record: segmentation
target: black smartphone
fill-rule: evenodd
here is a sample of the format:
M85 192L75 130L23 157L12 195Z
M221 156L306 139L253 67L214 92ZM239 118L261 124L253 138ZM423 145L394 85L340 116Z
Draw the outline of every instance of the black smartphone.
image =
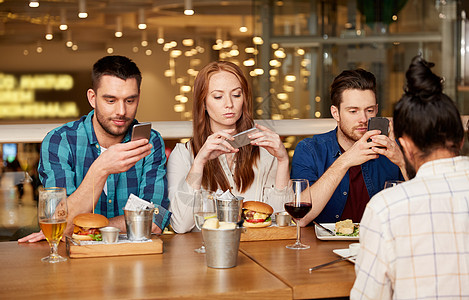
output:
M246 145L250 144L251 141L248 136L251 134L252 134L259 131L256 127L254 127L247 130L237 134L233 136L235 139L234 141L228 140L227 141L231 146L235 148L239 148Z
M368 131L373 130L379 130L381 131L381 135L385 135L388 136L389 132L388 133L389 125L389 121L387 118L383 117L373 117L368 120ZM371 142L371 139L368 139L367 142Z
M141 139L145 139L150 140L151 128L151 123L149 122L145 123L141 123L134 125L132 131L132 135L131 140L133 141Z

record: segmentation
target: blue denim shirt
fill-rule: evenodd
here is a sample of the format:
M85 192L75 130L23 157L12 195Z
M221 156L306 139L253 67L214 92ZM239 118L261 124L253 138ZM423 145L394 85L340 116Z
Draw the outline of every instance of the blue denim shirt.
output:
M341 154L337 138L337 128L332 131L302 140L296 147L292 161L291 178L296 179L302 178L308 179L311 185L318 180L322 175L335 161ZM386 180L403 180L403 177L398 167L390 161L387 157L381 155L376 159L370 160L361 165L363 177L370 198L383 189ZM345 175L334 192L331 198L325 207L315 220L322 223L330 223L339 221L346 203L349 190L349 171Z

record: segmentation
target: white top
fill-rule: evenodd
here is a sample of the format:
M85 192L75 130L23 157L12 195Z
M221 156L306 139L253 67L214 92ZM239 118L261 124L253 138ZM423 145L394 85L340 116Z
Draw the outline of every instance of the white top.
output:
M193 214L194 189L186 182L186 177L192 165L194 158L190 149L190 142L184 144L178 143L172 152L168 160L167 169L168 189L170 202L171 220L171 225L177 233L184 233L195 229L195 224ZM253 200L265 202L272 206L275 212L284 210L283 205L286 194L286 188L279 190L275 187L275 181L277 166L277 159L269 153L264 148L260 147L260 158L256 166L253 167L254 173L254 180L252 184L245 193L240 193L233 179L233 175L228 165L227 160L225 155L218 156L220 163L232 189L232 193L236 196L244 197L245 201Z
M371 199L364 213L360 227L360 249L355 268L357 277L349 299L460 299L469 298L469 158L460 156L453 158L436 160L422 164L415 178L391 188L383 190Z

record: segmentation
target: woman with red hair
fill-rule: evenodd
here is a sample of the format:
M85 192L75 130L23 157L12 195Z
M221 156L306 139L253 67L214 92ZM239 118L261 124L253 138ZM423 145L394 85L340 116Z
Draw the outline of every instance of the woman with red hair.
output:
M276 211L283 210L283 197L286 197L286 188L289 178L289 159L285 148L278 135L264 126L254 123L252 115L252 96L248 82L239 67L231 62L211 62L199 72L194 83L193 96L193 136L190 142L177 144L169 157L167 170L170 209L172 213L171 224L174 230L179 233L191 231L195 225L193 218L192 207L194 191L201 189L209 191L230 190L234 195L243 197L247 200L267 201ZM259 131L250 135L251 144L235 149L227 141L234 140L232 136L255 126Z

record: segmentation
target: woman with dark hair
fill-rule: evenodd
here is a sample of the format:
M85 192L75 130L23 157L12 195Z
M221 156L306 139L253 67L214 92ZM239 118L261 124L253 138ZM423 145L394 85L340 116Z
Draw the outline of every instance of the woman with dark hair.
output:
M193 94L193 138L185 144L178 143L168 159L168 185L170 204L172 214L171 223L174 230L179 233L191 231L195 225L192 212L193 195L195 190L203 189L208 191L229 190L236 196L241 196L248 200L266 201L277 211L282 209L283 198L286 194L286 188L289 178L289 159L285 148L278 135L265 127L254 123L252 115L252 98L249 84L239 67L229 62L212 62L203 68L195 79ZM255 126L259 131L250 135L251 144L237 149L233 148L227 140L233 140L232 136Z
M407 173L411 179L394 187L384 190L373 197L368 204L360 224L360 240L361 250L357 256L355 268L357 277L350 295L350 299L463 299L469 295L469 237L468 233L469 223L469 157L460 155L464 135L464 131L459 111L452 99L443 93L443 79L431 71L433 64L417 56L412 61L406 73L407 82L403 95L394 108L394 132L400 143L406 161Z

